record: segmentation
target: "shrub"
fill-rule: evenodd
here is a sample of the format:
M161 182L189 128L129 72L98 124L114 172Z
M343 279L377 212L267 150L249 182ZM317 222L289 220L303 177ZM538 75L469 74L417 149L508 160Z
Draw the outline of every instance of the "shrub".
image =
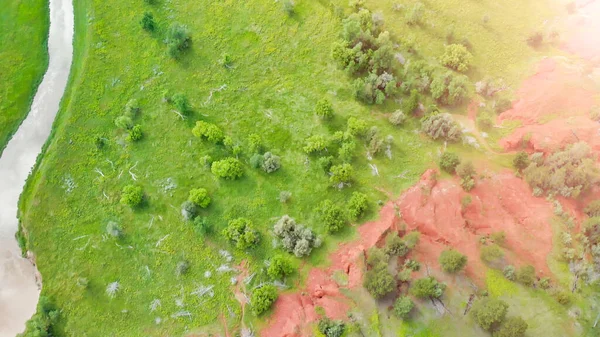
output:
M196 217L193 222L194 229L202 236L212 233L213 228L211 224L206 217Z
M513 159L512 164L513 162L513 166L516 170L520 171L526 168L530 164L529 157L527 153L523 151L521 151L517 153L517 154Z
M176 93L178 94L173 95L171 99L176 108L180 113L184 114L188 113L191 109L187 96L181 93Z
M305 145L303 149L307 154L311 154L317 152L323 151L326 147L327 143L324 136L320 135L313 135L305 140Z
M528 324L520 317L508 317L500 326L498 330L493 333L493 337L521 337L525 336L525 333L528 328Z
M462 178L467 178L472 177L474 176L476 172L474 166L471 161L467 161L460 163L456 168L456 173Z
M542 289L549 289L551 284L549 283L551 282L550 278L546 277L545 277L541 279L539 283L539 287Z
M192 201L186 200L188 201L183 202L181 206L181 213L185 220L193 220L196 216L198 212L198 209L196 203L195 205Z
M431 93L433 98L442 104L449 105L455 105L461 103L467 99L468 92L467 87L470 83L468 79L465 75L460 75L456 74L451 71L441 72L435 74L431 83Z
M292 195L292 193L288 191L281 191L279 195L278 200L282 203L287 203L290 199Z
M379 263L374 267L366 272L364 278L363 285L369 292L373 297L377 299L382 297L393 291L395 283L393 275L391 275L387 268L387 263Z
M137 141L141 139L143 135L142 130L140 125L136 125L134 126L129 131L129 133L127 138L128 140L133 142Z
M330 169L331 171L330 182L335 185L339 185L350 182L352 179L353 172L353 168L350 164L344 163L344 164L332 166Z
M543 40L543 36L541 32L534 32L536 33L532 33L527 39L527 43L530 47L537 48L542 45Z
M424 11L424 7L423 3L419 2L416 2L406 13L406 17L405 17L407 24L411 25L420 24L421 22Z
M328 119L332 117L333 115L333 109L331 103L326 99L322 99L318 101L316 105L315 110L316 115L324 119Z
M26 328L24 332L17 337L48 337L57 336L58 334L55 330L55 326L58 322L60 315L60 310L58 310L48 297L42 295L39 299L36 312L26 323Z
M412 114L417 108L419 104L420 96L419 92L415 89L412 89L410 95L408 98L403 100L402 105L402 109L408 114Z
M566 197L571 197L576 198L583 192L587 190L600 179L600 171L596 165L592 155L591 149L587 143L583 142L579 142L569 146L565 149L554 153L546 157L538 157L534 154L531 158L532 161L527 168L523 170L523 174L526 180L532 189L539 191L543 194L556 194Z
M404 264L404 268L411 271L416 271L420 270L420 263L416 260L411 259L407 259Z
M237 159L229 157L225 159L213 162L211 166L211 172L218 177L226 179L235 179L240 178L243 174L243 169L241 163Z
M587 237L592 245L600 243L600 217L593 217L588 219L583 222L583 231L584 233Z
M534 283L536 279L535 270L534 266L529 265L521 267L517 270L516 275L516 281L526 286L533 286Z
M328 318L324 318L319 321L318 325L318 329L321 333L327 337L341 337L345 330L345 323L340 320L332 320Z
M440 139L446 140L452 142L457 141L461 138L462 132L458 124L454 120L450 114L446 113L432 115L423 119L421 123L421 127L422 131L435 140Z
M274 155L270 152L266 152L263 157L262 166L263 170L267 173L271 173L277 171L281 166L281 161L279 156L275 155Z
M320 212L321 220L325 226L328 233L333 233L337 232L343 228L347 223L345 215L341 207L335 204L330 200L326 200L322 202L320 208Z
M406 115L400 110L396 110L389 118L389 122L393 125L398 126L402 125L405 121L406 119Z
M585 214L589 216L587 217L595 217L600 216L600 200L594 200L587 205L584 210Z
M559 304L567 306L570 305L572 299L570 293L563 291L558 291L554 293L553 296Z
M508 304L502 300L485 297L478 300L474 303L471 310L471 314L475 320L484 330L493 331L497 329L505 319L508 308Z
M391 73L384 72L378 76L376 73L371 73L365 77L356 78L353 84L356 98L367 104L383 104L386 98L394 95L397 91L397 80Z
M349 141L342 143L342 144L338 151L338 156L340 160L344 162L348 162L352 161L355 152L356 144L354 141Z
M383 249L382 249L375 246L370 248L367 252L367 256L366 261L367 265L372 267L376 266L380 264L387 264L389 260L389 256L385 253Z
M144 30L150 32L154 32L154 31L156 27L153 16L151 13L146 12L140 22L141 25Z
M120 225L113 221L109 221L106 227L106 231L108 235L113 237L115 238L119 238L123 237L123 233L122 229Z
M277 289L272 285L265 285L253 291L250 301L252 310L255 315L259 316L270 308L277 298L278 296Z
M481 130L489 131L494 125L494 122L491 116L487 113L479 113L477 117L477 124Z
M251 221L245 218L238 218L233 220L229 221L228 226L223 230L223 234L226 238L234 243L236 248L242 250L250 248L258 244L260 236L258 231L254 229L253 225Z
M489 265L495 265L500 262L500 260L504 257L504 253L502 249L497 245L495 244L491 244L493 245L488 245L484 246L481 248L480 257L482 261Z
M175 272L176 276L181 276L187 274L190 268L189 262L185 260L182 260L177 263Z
M293 0L283 0L283 9L285 13L289 16L293 16L295 13L295 4Z
M195 136L216 144L222 142L225 137L223 131L217 126L211 123L206 122L202 121L197 121L195 126L192 130L192 134Z
M175 59L179 58L182 52L186 51L191 45L192 40L187 27L177 23L173 23L167 31L166 36L166 41L168 48L168 52L171 57Z
M211 203L211 199L208 195L208 191L206 189L202 188L197 188L189 191L189 195L188 200L192 202L196 205L200 207L205 208Z
M252 155L250 159L250 166L255 169L262 167L264 160L264 156L260 154L256 153Z
M420 232L416 231L412 231L404 236L403 238L405 243L409 249L413 249L418 243L420 239Z
M131 117L125 116L120 116L115 119L115 125L119 128L125 129L129 129L133 127L133 121Z
M282 255L275 255L271 260L267 272L268 276L275 280L279 280L288 275L292 274L294 270L293 266L290 260L286 257Z
M278 220L274 227L273 231L275 235L280 241L283 249L290 253L293 253L296 257L301 257L309 255L313 248L320 246L320 240L311 229L299 224L296 224L295 220L287 215L285 215Z
M460 160L457 154L451 152L446 151L442 155L439 162L439 165L441 169L451 174L455 173L456 169L456 167L460 164Z
M494 109L497 114L499 114L503 112L512 108L512 101L506 98L502 98L495 102L495 104Z
M445 66L452 69L462 72L464 72L468 70L472 57L471 53L467 49L466 47L460 44L450 44L445 47L444 53L441 57L440 62Z
M394 315L398 318L402 319L406 319L414 307L414 304L411 299L405 296L401 296L394 302L393 311Z
M445 289L446 285L438 282L435 278L431 277L426 277L419 279L415 280L411 286L410 293L414 296L420 298L438 298L442 296Z
M467 262L467 256L464 255L455 250L451 249L445 249L441 254L439 258L439 262L443 271L449 273L456 273L462 270L466 266Z
M385 253L389 256L404 256L410 251L404 242L395 232L392 232L387 235L385 242Z
M472 203L472 199L471 195L466 195L461 198L461 208L463 211Z
M319 158L317 162L318 166L326 172L329 172L331 167L333 164L333 156L325 156L327 157L323 157Z
M514 266L510 265L507 265L503 270L503 274L507 279L511 281L515 281L516 277L516 270Z
M504 245L504 244L506 240L506 233L503 231L498 231L500 232L495 232L490 235L490 236L494 243L500 245L500 246Z
M366 194L358 192L352 192L352 196L348 202L347 207L348 211L352 220L358 220L365 212L368 208L368 200Z
M127 205L131 207L137 207L142 203L143 199L143 190L141 186L133 185L128 185L123 188L120 201L122 204Z
M347 131L350 135L355 136L364 136L367 131L367 124L365 120L356 118L354 117L350 117L347 121Z

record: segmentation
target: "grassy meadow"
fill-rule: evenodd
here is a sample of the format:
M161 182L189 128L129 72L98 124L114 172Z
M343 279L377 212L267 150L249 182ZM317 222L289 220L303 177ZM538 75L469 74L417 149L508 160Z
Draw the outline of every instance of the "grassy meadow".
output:
M288 280L288 286L300 284L309 265L327 265L327 254L340 242L356 236L351 226L334 235L328 234L315 210L327 198L343 206L356 190L368 195L370 208L361 221L377 217L378 205L412 185L427 167L433 167L444 144L431 141L416 131L420 121L412 117L400 128L388 123L387 115L398 108L398 102L390 99L384 105L364 105L356 100L350 77L333 62L330 49L342 30L341 15L349 12L346 1L297 1L294 15L287 15L280 3L262 0L234 1L158 1L151 5L143 1L83 0L75 2L75 63L53 133L20 201L20 218L28 249L36 254L38 267L44 278L43 292L62 310L57 330L69 336L176 336L194 332L220 332L224 325L233 330L240 328L241 309L233 294L233 270L243 260L249 261L249 274L256 276L245 286L250 291L265 281L265 261L279 251L273 244L272 226L284 213L313 228L325 241L307 260L293 259L301 271ZM524 4L514 1L500 14L497 3L478 2L466 7L456 1L426 0L423 24L409 27L402 20L407 3L375 0L365 2L370 10L383 12L386 27L398 41L411 34L416 39L416 52L409 57L436 62L446 41L445 28L453 23L456 39L469 38L475 60L469 75L472 83L488 75L515 85L543 52L532 50L523 42L530 31L538 30L552 12L540 1ZM329 136L345 129L348 117L362 118L384 136L392 135L391 156L382 154L369 159L361 142L352 161L355 172L353 182L342 190L332 187L327 174L319 166L316 158L301 151L307 137L314 135ZM243 165L244 177L230 181L215 177L206 164L207 155L214 161L233 155L224 146L214 145L193 136L191 130L198 119L218 125L243 150L238 156ZM180 208L191 188L206 188L213 202L199 213L212 227L212 233L201 235L182 217ZM241 217L249 218L262 236L258 247L247 251L236 250L220 233L230 220ZM281 169L269 174L250 166L249 134L257 133L266 149L281 157ZM167 28L175 21L189 27L193 46L176 61L168 56L164 41ZM134 122L142 126L143 138L134 143L113 123L133 98L141 105ZM145 203L133 209L119 203L123 186L134 183L144 188ZM183 120L163 97L182 92L189 98L192 110ZM324 97L333 103L334 119L325 122L315 115L315 104ZM399 333L419 332L421 337L440 330L426 322L398 326ZM152 13L158 27L152 34L141 29L140 22L145 12ZM105 234L108 222L120 224L124 238L118 241ZM244 325L260 328L261 322L246 309ZM118 281L120 287L114 298L107 296L107 285ZM177 264L189 261L189 273L176 276ZM279 201L280 191L292 192L287 204ZM481 16L493 13L484 28ZM458 152L483 153L455 146ZM453 109L464 114L466 104ZM103 146L97 147L97 139L103 139ZM223 250L233 254L230 261Z
M10 0L3 2L0 12L0 65L0 154L27 114L38 86L41 81L48 64L47 40L49 21L48 0Z

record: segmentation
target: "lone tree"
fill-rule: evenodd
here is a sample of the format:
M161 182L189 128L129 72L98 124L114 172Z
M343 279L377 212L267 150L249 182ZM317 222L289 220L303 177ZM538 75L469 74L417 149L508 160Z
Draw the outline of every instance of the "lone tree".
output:
M277 298L278 296L277 289L272 285L265 285L253 291L250 301L253 313L257 316L259 316L270 308Z
M328 119L332 117L333 115L333 109L331 103L326 99L322 99L317 102L317 103L315 107L315 114L323 119Z
M358 220L365 212L368 208L368 200L366 194L358 192L353 192L352 196L348 202L347 207L351 220Z
M211 166L211 172L216 176L221 178L233 180L239 178L243 175L243 169L241 164L238 159L230 157L225 159L213 162Z
M467 258L468 257L453 249L447 249L442 252L439 258L439 262L443 271L449 273L456 273L462 270L466 266L467 262Z
M431 277L425 277L417 280L412 283L410 290L411 294L419 298L438 298L442 296L447 285L438 282L435 278Z
M238 219L231 220L228 225L223 231L223 235L229 240L233 242L238 249L242 250L250 248L258 244L260 236L258 231L254 229L253 225L251 221L245 218L236 218Z
M391 292L394 288L395 283L394 278L390 273L387 268L387 263L379 263L370 270L366 272L363 283L364 287L369 291L374 298L380 298L386 295Z
M332 166L330 169L331 171L330 182L335 185L339 185L350 182L352 179L353 172L353 168L349 163L344 163L344 164Z
M211 198L208 196L208 192L206 189L202 188L198 188L190 190L188 200L200 207L204 208L208 207L211 202Z
M498 329L506 316L508 308L508 304L501 300L486 297L476 301L473 305L471 310L471 314L477 323L485 330L490 331L494 331Z
M521 151L517 153L517 154L513 159L513 166L516 170L520 171L526 168L529 164L530 163L529 158L526 152L522 151Z
M224 140L225 137L223 131L219 127L214 124L202 121L197 121L195 126L192 130L192 134L197 137L201 138L215 144L220 143Z
M405 296L400 296L395 302L393 308L393 312L395 316L402 319L406 319L414 307L414 304L410 298Z
M457 154L456 154L452 152L444 152L440 158L440 160L439 165L441 169L451 174L455 173L456 169L456 168L460 163L460 159Z
M168 53L172 58L177 59L181 56L182 53L191 47L192 40L189 31L186 26L177 23L173 23L169 28L166 35L166 41L168 48Z
M464 72L468 70L472 57L471 53L467 49L466 47L460 44L451 44L445 47L445 51L440 60L443 65L449 68L456 70L460 72Z
M268 276L275 280L279 280L288 275L292 274L294 270L293 266L289 259L285 256L280 254L274 256L271 260L267 272Z
M120 202L125 205L132 207L137 207L142 203L143 199L143 190L141 186L135 185L128 185L123 188L121 197Z
M154 32L156 25L152 14L148 12L146 12L140 22L141 25L144 30L150 32Z

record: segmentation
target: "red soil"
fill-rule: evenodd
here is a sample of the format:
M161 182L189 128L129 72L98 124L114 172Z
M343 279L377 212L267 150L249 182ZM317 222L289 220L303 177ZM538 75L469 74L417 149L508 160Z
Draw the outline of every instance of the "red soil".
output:
M552 248L552 232L548 221L552 214L552 205L542 198L534 198L525 182L509 173L501 173L491 178L479 181L471 192L472 202L462 213L461 199L466 194L456 182L451 180L437 182L433 179L434 171L429 170L422 177L420 182L408 190L395 202L391 202L382 208L379 220L364 224L358 229L360 238L356 241L342 245L330 256L331 266L325 269L315 268L310 271L305 289L300 293L282 294L275 304L275 311L261 335L265 337L286 336L309 336L313 334L306 327L320 318L315 311L315 306L323 307L328 317L339 319L345 318L350 306L349 302L340 292L340 286L331 278L335 271L347 273L348 288L360 286L362 279L362 270L359 259L371 246L380 246L387 232L418 229L422 233L421 241L412 254L420 261L437 268L437 260L441 251L449 246L454 247L469 257L469 263L466 270L467 275L475 279L481 279L484 269L479 257L479 237L494 232L503 230L506 234L506 245L518 260L511 263L534 265L541 275L550 275L546 259Z

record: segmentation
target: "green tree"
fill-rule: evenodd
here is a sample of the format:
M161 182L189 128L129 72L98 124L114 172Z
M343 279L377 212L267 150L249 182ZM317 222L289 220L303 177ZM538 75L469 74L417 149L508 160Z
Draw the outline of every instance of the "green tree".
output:
M278 293L276 288L272 285L265 285L253 291L250 301L252 310L255 315L259 316L268 310L272 305L278 297Z
M460 140L462 136L462 131L460 127L454 120L450 114L446 113L440 113L431 115L423 119L421 123L421 130L430 137L435 140L441 139L453 142Z
M166 36L166 41L168 48L168 53L172 58L176 59L180 57L182 53L191 47L192 40L188 28L185 26L177 23L173 23L167 31Z
M475 320L484 330L491 331L497 330L505 319L508 308L508 304L501 300L487 297L476 300L471 309L471 314Z
M375 298L380 298L384 296L393 291L395 283L394 278L390 273L387 268L387 264L383 263L379 263L371 269L367 271L364 277L363 285L371 294Z
M267 173L271 173L277 171L281 166L281 161L279 156L275 155L270 152L266 152L263 156L263 159L261 165L263 170Z
M347 220L343 210L340 206L335 204L330 200L326 200L321 203L320 208L320 212L321 219L328 233L333 233L337 232L347 225Z
M413 282L410 289L410 293L414 296L420 298L438 298L442 296L447 285L438 282L435 278L431 277L426 277L424 278L418 279Z
M456 74L451 71L446 71L448 72L436 73L434 76L432 81L430 90L433 98L442 104L449 105L454 105L462 103L467 99L468 93L468 87L470 83L468 79L465 75L460 75Z
M409 297L405 296L401 296L394 302L393 311L394 315L398 318L402 319L406 319L407 318L414 307L414 303L413 302Z
M127 140L134 142L140 140L143 136L143 134L142 129L140 125L135 125L128 131L128 135Z
M405 114L404 114L402 110L397 110L389 117L389 121L392 125L399 126L403 124L407 118Z
M466 47L460 44L452 44L445 46L445 50L443 55L441 56L440 61L443 65L449 68L462 72L464 72L468 70L472 57L471 53L467 49Z
M517 154L514 158L512 164L513 162L513 166L516 170L520 171L526 168L529 164L529 157L527 153L523 151L521 151L517 153Z
M600 216L600 200L594 200L587 205L584 210L585 214L589 216L587 217L596 217Z
M487 245L482 247L480 253L480 257L482 261L489 265L497 265L501 260L504 256L503 250L496 244Z
M143 29L149 32L154 32L156 25L152 14L148 12L146 12L140 22L141 25Z
M441 252L439 259L439 262L443 271L449 273L456 273L462 270L466 266L467 262L467 258L468 257L453 249L447 249Z
M364 136L367 130L367 123L363 119L359 119L354 117L350 117L347 121L347 131L350 135L355 136Z
M292 274L294 270L293 266L290 260L285 256L278 254L273 257L270 261L270 264L267 270L268 276L275 280L279 280L288 275Z
M528 328L528 324L520 317L508 317L500 326L498 330L493 333L493 337L524 337L525 333Z
M412 114L417 108L419 104L420 96L418 90L415 89L411 90L410 95L408 98L404 99L402 103L402 110L408 114Z
M192 134L195 136L216 144L222 142L225 137L223 131L217 126L211 123L206 122L202 121L197 121L195 126L192 130Z
M418 243L420 239L420 233L417 231L413 231L407 234L403 237L404 241L409 249L413 249Z
M120 116L115 119L115 125L120 128L125 129L129 129L133 127L133 121L131 117L125 116Z
M305 140L305 145L303 149L307 154L311 154L317 152L323 151L326 147L327 146L327 142L324 136L320 135L313 135Z
M211 171L215 176L226 179L231 179L231 180L239 178L243 175L243 169L241 164L238 159L230 157L222 160L216 161L212 163L211 167Z
M260 236L258 231L254 229L252 222L248 219L244 218L239 218L229 221L228 225L223 231L223 235L229 240L233 242L238 249L242 250L250 248L254 246L259 243Z
M536 280L535 269L534 267L530 265L526 265L518 269L515 275L516 277L516 281L526 286L533 286Z
M341 337L345 330L345 323L340 320L332 320L326 317L319 321L318 325L318 329L321 333L327 337Z
M188 99L185 95L181 93L176 93L178 94L173 95L171 99L171 100L179 112L183 114L187 114L191 109L191 106Z
M385 242L385 251L388 256L398 256L402 257L408 254L409 250L404 241L400 238L396 232L392 232L387 235Z
M202 188L196 188L190 190L188 200L192 202L196 205L200 207L205 208L211 203L211 199L208 195L208 191L206 189Z
M331 171L330 182L335 185L339 185L341 184L350 182L354 173L353 168L350 164L344 162L344 164L332 166Z
M324 119L328 119L332 117L333 115L333 109L331 103L326 99L322 99L317 102L317 103L315 107L315 111L316 115Z
M143 190L141 186L135 185L128 185L123 188L120 201L122 204L127 205L131 207L137 207L142 203L143 199Z
M347 208L349 213L352 220L358 220L365 212L368 208L368 202L367 195L363 193L357 192L353 192L351 197L347 204Z
M457 154L451 152L445 151L440 158L439 165L441 169L447 172L452 174L456 172L456 168L460 163L460 159Z

